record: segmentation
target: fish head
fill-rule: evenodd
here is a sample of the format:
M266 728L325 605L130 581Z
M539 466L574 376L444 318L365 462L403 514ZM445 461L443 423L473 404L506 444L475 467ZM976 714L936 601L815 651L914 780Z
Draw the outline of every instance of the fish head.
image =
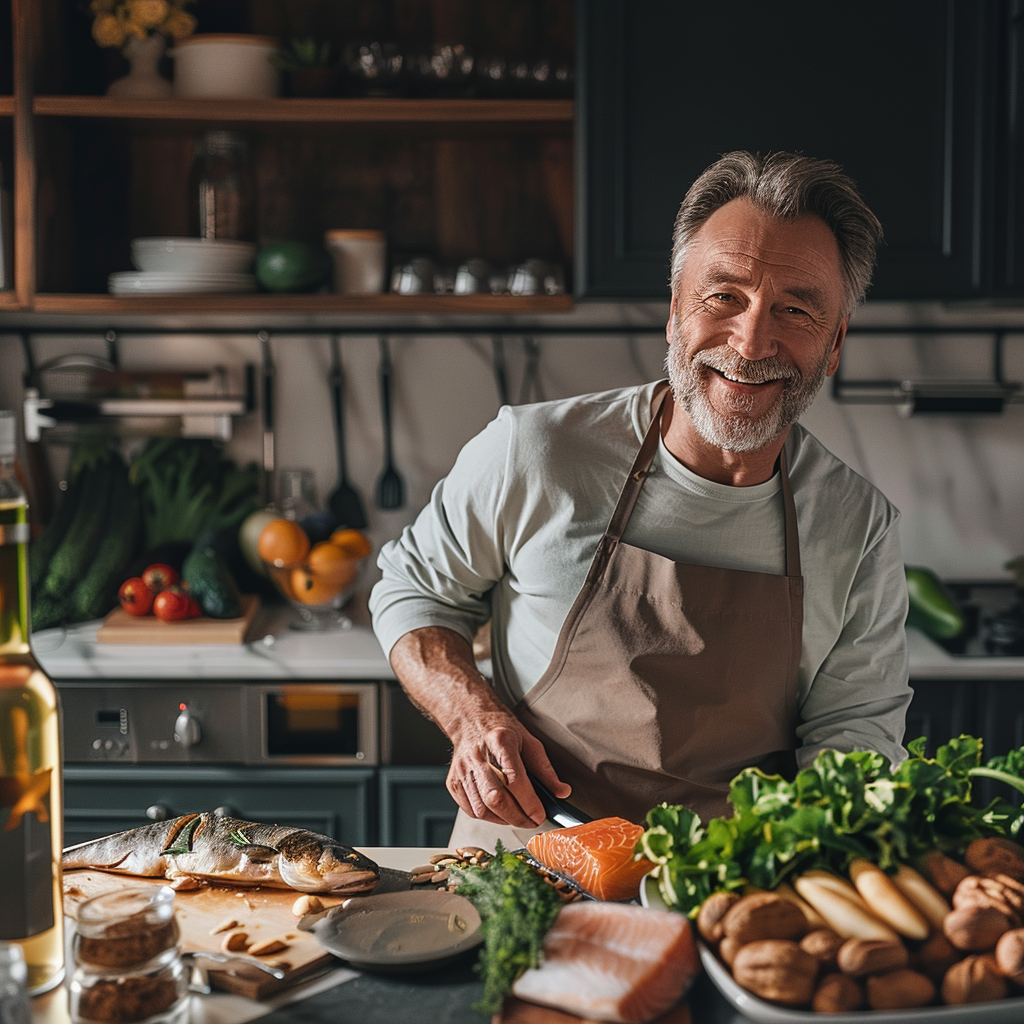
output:
M338 844L309 844L294 852L283 849L279 851L278 870L283 881L291 887L304 892L357 892L372 889L378 882L380 869L377 864L354 849Z

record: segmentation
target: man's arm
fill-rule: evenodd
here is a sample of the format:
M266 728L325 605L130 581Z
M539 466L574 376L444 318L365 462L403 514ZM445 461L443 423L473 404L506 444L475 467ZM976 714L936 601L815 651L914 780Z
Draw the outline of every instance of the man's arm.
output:
M431 626L415 629L402 636L391 649L390 660L395 673L410 699L440 727L454 746L447 782L448 789L461 808L471 816L489 822L527 828L539 825L547 816L527 776L528 771L557 796L568 797L571 788L558 779L541 744L497 697L488 681L477 671L471 645L459 634L447 628Z

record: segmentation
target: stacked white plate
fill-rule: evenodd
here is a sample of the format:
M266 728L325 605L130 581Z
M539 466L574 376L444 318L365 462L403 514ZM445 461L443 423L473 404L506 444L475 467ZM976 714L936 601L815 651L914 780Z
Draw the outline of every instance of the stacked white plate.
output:
M112 273L107 280L110 294L164 294L254 292L257 286L255 276L250 272L257 248L251 243L232 240L170 237L136 238L131 243L132 261L138 270Z

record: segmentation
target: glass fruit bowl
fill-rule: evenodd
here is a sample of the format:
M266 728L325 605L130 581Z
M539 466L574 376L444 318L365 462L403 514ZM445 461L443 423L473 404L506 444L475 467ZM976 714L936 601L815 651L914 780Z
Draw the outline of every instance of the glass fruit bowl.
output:
M355 592L370 549L369 540L358 530L336 530L329 539L313 543L298 522L281 518L273 520L264 527L259 537L258 552L268 577L298 615L291 625L293 629L314 631L349 628L352 622L341 610Z

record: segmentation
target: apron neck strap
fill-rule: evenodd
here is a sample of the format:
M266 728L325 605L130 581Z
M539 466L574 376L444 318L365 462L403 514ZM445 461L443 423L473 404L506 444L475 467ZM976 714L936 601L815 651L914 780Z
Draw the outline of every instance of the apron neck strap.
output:
M656 454L660 437L661 413L670 391L668 381L662 381L656 387L652 400L651 421L621 491L605 533L608 538L616 543L621 540L647 474ZM790 577L801 577L801 569L797 520L794 500L788 474L787 456L783 445L779 458L781 485L784 506L786 575Z

